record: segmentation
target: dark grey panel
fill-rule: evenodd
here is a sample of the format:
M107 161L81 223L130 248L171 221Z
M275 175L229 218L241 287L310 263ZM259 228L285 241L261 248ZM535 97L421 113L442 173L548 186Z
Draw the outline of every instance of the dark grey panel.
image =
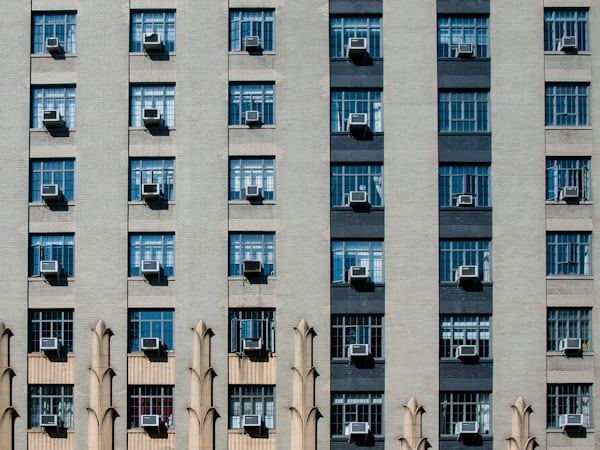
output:
M489 59L457 59L444 59L438 60L438 89L461 89L465 88L478 89L490 89L490 63Z
M330 14L360 14L364 13L379 14L383 14L383 0L330 0L329 5L329 10Z
M460 361L446 361L442 360L439 367L440 381L440 391L468 391L491 392L493 388L492 376L493 370L493 366L490 361L475 363L477 364L466 364Z
M330 290L331 294L331 314L384 314L385 310L385 286L375 286L369 291L359 291L354 288L346 284L340 285L332 285Z
M439 314L492 314L492 304L493 291L491 283L487 283L480 286L480 290L468 291L459 287L454 283L445 283L440 284L439 295Z
M384 239L384 212L382 208L363 211L356 211L350 208L332 209L330 214L331 234L331 239Z
M332 438L330 441L330 450L354 450L367 448L377 450L385 450L385 443L382 437L374 440L374 442L369 442L367 446L367 444L363 444L359 445L353 442L348 442L348 439L340 437L341 438Z
M437 0L437 10L438 14L489 14L490 10L490 0Z
M372 139L357 139L346 134L332 134L330 138L331 160L332 163L339 162L383 162L384 137L383 134L372 135Z
M440 239L467 238L479 239L492 237L492 212L490 208L450 208L446 209L441 209L439 215L439 233Z
M482 436L481 442L476 443L478 444L467 445L461 441L457 441L455 436L444 436L440 437L439 450L465 450L477 448L475 449L480 450L493 450L493 441L491 436Z
M383 88L383 60L379 59L377 60L372 60L369 64L361 65L353 63L348 60L330 60L330 88Z
M372 392L377 391L382 392L385 388L385 364L382 362L373 363L372 367L357 367L347 362L331 362L331 383L330 388L332 392Z
M458 162L481 163L491 163L491 133L473 134L460 134L444 133L438 135L438 154L439 162Z

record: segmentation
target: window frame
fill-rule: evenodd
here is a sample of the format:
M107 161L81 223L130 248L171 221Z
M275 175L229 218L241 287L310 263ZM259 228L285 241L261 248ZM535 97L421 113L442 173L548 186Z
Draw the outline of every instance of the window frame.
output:
M547 232L546 237L546 276L552 277L592 276L592 262L592 239L591 232ZM567 270L571 267L575 270L569 270L565 274L560 267L566 265ZM566 256L566 260L562 259Z
M70 202L74 201L75 181L75 159L30 159L30 186L29 201L33 203L42 203L41 190L41 186L45 184L57 184L64 200Z
M175 53L176 29L176 11L168 9L155 9L151 10L143 9L131 11L130 22L129 51L133 53L143 53L143 37L145 33L160 33L162 41L163 48L166 53ZM162 14L162 19L158 16Z
M384 315L378 315L354 314L350 315L336 314L331 316L331 357L332 361L348 361L348 349L351 344L368 344L370 353L374 360L382 362L385 357L384 338Z
M349 193L353 191L366 191L367 195L369 206L377 208L383 208L384 204L384 185L383 164L372 163L372 164L337 164L331 164L330 173L330 204L332 208L345 207L349 207Z
M590 384L576 384L547 384L547 404L546 423L547 429L559 428L559 416L563 414L582 414L584 421L584 427L590 429L593 425L593 401L592 390L593 386ZM585 411L586 408L585 401L587 397L587 414Z
M175 233L169 232L163 233L129 233L129 246L128 277L141 277L141 260L159 260L161 264L161 274L167 277L172 277L175 273ZM152 243L152 238L160 238L160 242L156 241ZM147 239L148 243L143 242Z
M370 14L352 15L330 15L329 24L329 50L331 59L347 59L348 41L351 38L366 38L369 57L373 59L382 59L382 19L381 15Z
M128 313L128 353L141 352L140 343L141 339L146 338L159 338L161 342L163 351L174 352L174 309L138 308L129 308Z
M456 435L456 424L463 421L476 421L479 425L479 433L486 436L491 434L492 428L491 422L492 420L492 394L489 392L465 391L442 391L440 394L440 435Z
M576 36L577 50L585 52L589 50L588 44L589 40L588 32L589 26L589 10L586 8L544 8L544 52L558 52L560 42L563 36ZM574 34L566 34L571 30ZM562 15L562 17L557 18L557 15ZM568 18L568 14L574 15ZM584 17L580 18L581 13Z
M76 85L31 85L31 129L44 129L43 118L43 111L53 109L58 110L61 118L64 122L65 129L74 129L76 122Z
M330 129L331 133L347 133L347 121L350 114L359 113L366 113L368 116L368 122L369 130L373 133L383 133L383 91L380 89L331 89L330 94Z
M590 83L566 82L546 82L545 89L545 127L565 128L572 127L590 127Z
M438 133L466 134L481 133L490 133L489 91L485 90L440 90L438 93Z
M61 48L65 55L71 55L76 54L77 42L77 11L48 11L44 12L33 12L31 25L32 27L31 34L31 55L49 55L46 45L46 39L58 37ZM57 28L62 26L63 33L57 33ZM58 21L63 18L62 22ZM42 22L36 23L37 20Z
M474 196L475 207L491 207L490 178L490 165L474 165L442 164L438 168L439 204L440 208L451 208L458 207L456 203L459 195L464 194L470 194Z
M263 427L271 430L276 428L276 390L274 385L229 385L228 400L228 429L242 429L242 416L248 414L261 414ZM245 408L250 401L251 411ZM270 410L271 414L267 415Z
M473 44L474 51L473 58L484 59L489 59L489 17L481 15L442 15L437 18L437 50L439 59L454 59L454 52L458 44ZM464 35L468 31L472 32L472 34Z
M229 232L229 271L228 273L229 277L243 277L243 260L257 260L261 261L263 268L263 276L272 276L276 275L276 257L275 232Z
M74 389L72 384L30 384L28 387L28 429L37 429L42 428L39 422L40 415L45 414L52 414L57 415L61 418L63 427L69 429L74 429Z
M380 285L384 283L385 270L384 265L384 240L331 240L332 278L331 283L348 283L347 276L348 269L353 266L367 266L369 274L369 282Z
M547 352L559 352L559 340L569 338L581 338L582 350L587 351L593 350L592 341L592 307L573 307L565 308L553 307L547 309Z
M439 355L441 360L452 360L456 359L456 348L461 345L475 345L478 351L479 358L487 360L492 359L492 336L491 315L464 315L444 315L440 316L440 351Z
M264 343L264 349L268 352L272 353L276 351L276 333L275 308L232 308L229 310L228 327L229 345L228 352L233 353L242 352L242 339L255 338L262 338ZM251 327L256 333L252 337L244 336L243 321L252 321Z
M478 269L479 280L483 283L492 283L491 258L492 247L490 239L479 239L475 240L465 239L440 239L439 243L440 259L439 265L440 283L452 283L456 282L455 275L456 270L463 265L476 265ZM451 279L447 278L450 273ZM449 255L446 260L445 255Z
M75 274L74 270L75 262L75 239L74 234L70 233L64 234L39 234L37 233L29 235L29 277L40 277L40 261L58 260L60 274L72 278ZM48 257L45 256L48 251Z
M127 429L140 429L140 415L152 414L161 416L161 425L168 429L174 429L174 402L175 398L173 385L128 385L127 394L128 405L127 406ZM141 413L141 411L147 409L148 412Z
M245 38L249 36L258 36L262 51L267 52L275 52L275 10L267 8L255 8L249 9L233 8L229 10L229 52L236 53L241 53L246 51L245 44ZM244 30L244 24L249 24L249 30ZM267 24L271 23L269 31Z
M175 197L174 193L175 189L175 158L149 158L129 157L129 201L143 201L142 192L142 184L155 183L159 184L161 195L161 199L165 201L174 201Z
M53 337L58 339L62 351L69 353L73 353L74 343L74 321L73 317L74 313L74 309L30 309L28 315L29 330L28 331L28 353L41 353L40 346L40 340L43 338L49 338Z
M275 82L267 81L262 82L230 82L229 87L229 95L228 122L229 126L246 126L245 117L245 112L250 111L259 111L260 125L275 125L276 121L275 110Z
M246 186L252 185L262 188L262 200L271 201L275 200L275 157L241 157L233 156L229 158L229 201L245 200Z
M175 104L176 99L175 94L175 83L155 84L130 84L129 101L129 107L130 111L129 126L132 128L143 128L144 126L142 118L143 110L147 108L154 108L158 109L161 116L162 125L167 128L174 128L176 123L175 118L176 109Z
M384 436L384 397L383 392L339 392L333 391L331 394L331 425L330 434L332 438L345 438L349 437L345 433L345 426L350 422L368 422L371 432L375 438L380 438Z
M591 161L589 157L574 158L562 157L556 158L546 157L546 201L560 201L560 190L566 186L576 186L579 188L580 198L583 201L591 201L591 171L590 169Z

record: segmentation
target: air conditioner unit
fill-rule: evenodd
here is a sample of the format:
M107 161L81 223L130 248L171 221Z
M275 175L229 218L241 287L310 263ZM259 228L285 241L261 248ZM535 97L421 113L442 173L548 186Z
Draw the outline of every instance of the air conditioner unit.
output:
M58 415L46 414L42 414L41 416L40 414L39 422L41 427L60 427L61 425L61 420L59 416Z
M43 110L43 125L48 128L55 128L62 127L64 124L59 111L55 109L49 110Z
M259 339L243 339L242 342L242 350L246 352L247 351L258 351L262 350L263 346L262 338L257 338Z
M357 283L362 283L366 282L369 278L369 272L367 266L351 266L348 271L348 281L350 284Z
M463 265L458 267L456 271L455 277L457 282L466 281L470 281L478 279L478 267L473 265Z
M40 341L40 351L57 351L59 348L59 343L58 338L54 337L48 337L46 338L41 338Z
M162 122L160 111L156 108L144 108L142 114L142 119L145 126L150 127L161 126Z
M559 340L559 351L566 353L577 353L581 352L582 348L582 340L579 338L567 338Z
M364 131L368 126L368 114L364 113L352 113L348 115L347 124L347 131L351 133L358 131Z
M257 199L262 197L262 188L258 186L254 185L249 185L245 187L246 191L246 196L245 194L246 199Z
M160 186L158 183L146 183L142 184L142 190L141 194L143 199L147 200L160 198L161 195Z
M351 191L349 194L349 205L351 206L355 206L366 205L368 202L368 193L365 191Z
M140 418L140 426L144 428L158 428L160 425L160 416L158 415L141 415Z
M574 36L563 36L560 40L559 46L558 50L561 51L570 50L574 50L577 48L576 41L576 37Z
M258 260L244 260L242 264L243 266L243 274L247 276L250 276L261 275L263 270L262 266L262 262Z
M370 426L368 422L348 422L345 427L345 435L349 437L349 438L354 437L366 437L370 432Z
M347 55L349 58L357 56L363 56L367 51L367 38L353 37L348 39L347 51Z
M51 53L59 53L61 50L61 48L59 40L57 37L48 37L45 42L45 46L48 52Z
M42 184L41 187L41 198L46 201L59 200L61 196L60 190L58 184Z
M455 434L459 436L464 435L475 435L479 433L479 427L478 422L472 421L465 421L456 423L456 429Z
M40 263L40 274L44 276L58 276L59 272L59 262L56 260L41 260Z
M257 36L246 36L244 39L244 46L247 51L255 51L260 50L260 38Z
M563 429L563 430L568 428L577 427L583 427L584 425L583 414L564 414L559 416L559 427Z
M456 349L456 357L460 359L463 358L474 358L478 357L478 350L476 345L459 345Z
M151 337L149 338L141 338L140 341L140 349L143 351L156 351L160 350L161 346L161 342L159 338Z
M245 123L248 125L255 125L260 123L260 112L255 110L251 110L253 111L246 111L245 114Z
M254 429L263 427L262 426L262 416L257 414L246 414L242 416L242 427L245 428L250 428Z
M559 199L561 200L578 199L580 198L579 190L579 186L566 186L559 190L561 191L560 192Z
M457 198L456 205L460 207L469 207L474 206L475 202L474 201L474 196L471 194L461 194L457 196Z
M147 52L158 51L162 50L162 42L160 33L148 32L143 35L143 49Z
M348 347L348 359L351 360L359 359L363 359L369 356L369 344L350 344Z
M458 58L465 58L472 57L474 53L474 44L468 43L459 43L461 44L457 44L456 49L455 56Z
M141 271L142 275L156 275L160 274L160 271L161 265L159 260L142 260L141 263Z

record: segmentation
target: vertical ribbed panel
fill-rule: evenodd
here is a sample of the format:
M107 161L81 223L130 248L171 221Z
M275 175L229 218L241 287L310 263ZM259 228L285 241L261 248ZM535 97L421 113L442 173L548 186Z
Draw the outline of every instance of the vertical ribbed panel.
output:
M165 438L152 438L149 434L142 430L129 430L127 434L127 450L175 450L175 432L169 432Z
M38 450L74 450L75 436L73 431L67 431L66 438L61 438L51 437L49 434L42 430L28 430L28 448Z
M28 384L74 384L74 354L69 354L64 362L52 362L45 354L28 354Z
M267 439L253 437L241 430L228 430L228 450L276 450L276 434L274 431L270 431Z
M166 362L151 361L145 354L130 354L128 357L128 384L133 385L175 385L175 355L168 354Z
M245 384L272 385L276 385L276 356L269 356L268 361L262 362L253 361L245 355L241 357L234 353L229 353L229 384Z

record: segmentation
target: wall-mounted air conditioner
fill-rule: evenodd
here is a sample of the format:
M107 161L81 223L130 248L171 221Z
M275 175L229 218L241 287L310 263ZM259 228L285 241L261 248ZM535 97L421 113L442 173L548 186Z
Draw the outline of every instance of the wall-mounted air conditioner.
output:
M250 110L252 111L246 111L245 114L245 123L248 125L256 125L260 123L260 112L255 110Z
M158 183L145 183L141 185L142 189L141 195L143 199L146 200L159 199L161 195L160 186Z
M345 425L345 434L349 440L356 439L365 439L370 433L370 426L368 422L350 422Z
M246 414L242 416L242 428L247 428L254 429L261 428L262 426L262 416L257 414Z
M456 358L462 359L477 358L478 356L478 350L476 345L460 345L456 347Z
M42 119L43 125L47 128L60 128L64 126L64 122L61 116L59 111L56 109L43 110L43 121Z
M350 58L359 56L363 56L367 51L367 39L359 37L353 37L348 39L347 52L347 57Z
M61 51L61 46L58 38L56 37L48 37L45 42L45 46L48 52L51 53L60 53Z
M563 430L571 428L579 428L584 426L584 419L583 414L564 414L559 416L559 427L563 429Z
M352 206L363 206L367 204L368 204L368 193L365 191L351 191L349 194L349 205Z
M369 356L370 352L369 345L367 344L349 344L348 347L348 358L350 361L359 360L363 360Z
M248 51L257 51L261 49L260 42L260 38L257 36L246 36L244 39L244 46L247 52Z
M566 354L573 353L580 353L582 349L582 338L564 338L559 341L559 351Z
M475 435L479 433L479 427L478 422L474 421L464 421L456 423L455 433L459 438L464 435Z
M457 282L468 281L473 281L478 279L478 267L474 265L463 265L458 267L456 271L455 276Z
M562 200L573 200L578 199L580 198L579 187L577 186L566 186L562 188L561 187L560 192L559 198L562 202Z
M39 422L41 427L60 427L62 422L60 417L58 415L48 414L42 414L41 416L40 414Z
M161 265L159 260L142 260L140 265L142 275L148 276L159 275L160 273Z
M245 195L246 199L258 199L262 197L262 188L256 185L247 185L245 189Z
M563 36L560 41L558 50L561 51L575 50L577 48L576 41L576 36Z
M364 132L368 127L368 114L364 113L350 113L347 119L347 131L350 133L360 132Z
M348 271L348 283L352 284L365 283L369 278L369 272L367 266L351 266Z
M161 115L159 109L155 108L144 108L142 112L142 119L145 126L150 127L156 127L161 125L162 123Z
M254 276L261 275L263 270L262 266L262 262L258 260L244 260L242 264L243 274L246 276Z
M474 44L468 43L459 43L461 44L457 44L456 48L455 55L458 58L468 58L473 56L474 52Z
M40 274L44 276L59 276L59 262L56 260L44 260L40 262Z
M162 50L163 45L160 33L151 32L143 34L143 47L144 51L149 52L153 52Z
M470 207L474 206L475 202L474 201L474 196L471 194L461 194L457 196L457 198L456 205L460 207Z
M143 428L156 428L160 427L160 416L158 415L141 415L140 418L140 426Z
M61 193L58 184L42 184L41 187L41 198L45 201L55 201L61 199Z
M262 338L259 338L255 339L243 339L242 342L242 350L245 352L252 352L261 351L263 348L263 343Z
M59 347L59 342L58 338L54 337L46 337L40 339L40 351L45 352L47 351L52 352L58 351Z
M161 342L159 338L152 337L149 337L145 338L141 338L140 341L140 349L143 351L157 351L161 349Z

